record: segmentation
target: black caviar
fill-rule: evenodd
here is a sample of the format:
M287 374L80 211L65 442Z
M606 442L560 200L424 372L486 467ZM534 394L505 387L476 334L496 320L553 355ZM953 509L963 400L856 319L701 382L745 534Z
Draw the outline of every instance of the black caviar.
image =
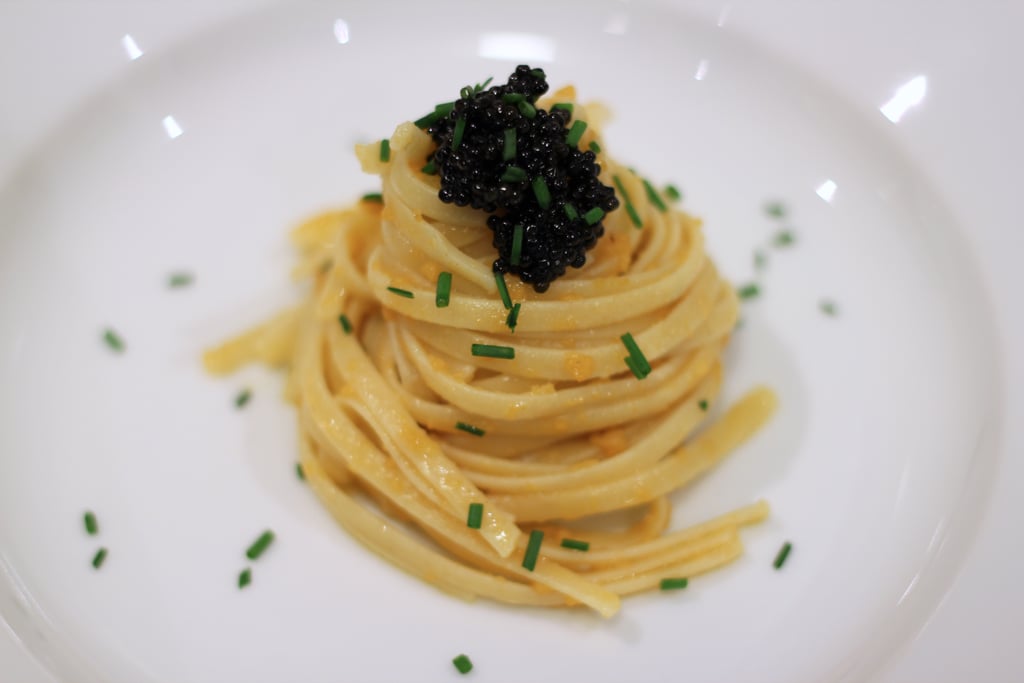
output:
M560 107L549 111L536 107L536 99L549 90L544 71L520 64L504 85L463 87L460 98L451 104L439 105L433 113L417 121L417 125L428 130L437 146L431 159L441 178L440 200L491 212L486 225L494 232L493 244L500 254L492 266L497 273L513 272L541 293L569 267L583 267L587 252L604 233L601 217L619 206L613 189L598 181L599 169L594 152L566 143L571 112ZM518 240L520 249L512 247Z

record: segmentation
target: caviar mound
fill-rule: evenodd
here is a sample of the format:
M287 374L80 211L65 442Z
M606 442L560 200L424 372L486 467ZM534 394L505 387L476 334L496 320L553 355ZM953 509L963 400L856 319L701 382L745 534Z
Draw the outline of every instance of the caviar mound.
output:
M541 293L570 267L579 268L586 263L586 253L604 233L602 217L619 206L613 189L599 182L600 167L594 154L569 143L571 113L567 108L538 109L536 99L549 90L544 71L520 64L504 85L463 87L460 98L450 105L441 105L416 124L427 129L437 146L432 158L442 181L438 196L444 202L490 212L487 225L494 233L493 243L499 254L493 265L495 272L514 273Z

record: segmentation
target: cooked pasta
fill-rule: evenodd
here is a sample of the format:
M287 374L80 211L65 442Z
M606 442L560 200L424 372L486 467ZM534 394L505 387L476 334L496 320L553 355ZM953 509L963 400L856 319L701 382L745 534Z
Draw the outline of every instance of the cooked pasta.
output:
M602 182L616 186L619 201L630 206L604 215L604 235L588 253L587 261L539 293L513 275L494 275L493 234L482 211L440 201L438 176L423 172L436 145L429 134L409 122L398 126L384 155L377 143L356 148L363 170L380 177L381 195L314 217L291 235L301 255L295 274L311 283L305 302L206 354L205 365L212 373L227 373L252 360L280 367L288 372L287 396L299 412L299 455L307 480L331 514L354 538L402 569L454 595L533 605L585 605L607 617L617 612L622 595L658 588L663 578L694 576L726 564L742 553L739 528L766 518L769 506L761 501L688 528L670 530L671 499L756 431L772 413L776 401L770 389L756 388L730 406L718 408L723 351L737 320L738 298L705 252L701 224L603 151L599 110L574 105L572 118L589 122L579 148L596 141ZM530 562L529 537L544 532L536 562ZM472 504L483 505L479 529L466 524ZM575 101L575 91L566 87L544 102Z

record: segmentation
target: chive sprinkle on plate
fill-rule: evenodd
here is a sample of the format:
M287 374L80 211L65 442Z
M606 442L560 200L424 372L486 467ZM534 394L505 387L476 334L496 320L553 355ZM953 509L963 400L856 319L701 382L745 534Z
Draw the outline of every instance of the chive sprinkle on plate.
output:
M665 578L660 581L660 589L663 591L676 590L685 589L688 585L688 578L684 577L677 578Z
M96 570L100 569L103 564L108 553L108 551L105 547L101 547L95 554L92 560L92 565Z
M249 585L250 585L252 576L251 569L246 568L239 574L237 583L239 589L243 589Z
M247 558L251 560L256 560L262 555L271 544L275 537L273 532L268 529L263 532L248 548L245 553Z
M85 511L83 518L84 524L86 531L89 535L96 535L99 530L98 522L95 514L91 511Z
M737 290L737 294L740 299L745 300L756 298L760 295L760 288L758 284L754 283L750 283L741 287Z
M252 393L250 389L246 388L241 390L236 397L234 402L237 409L240 409L246 406L250 401L252 397Z
M193 283L195 277L190 273L182 271L170 274L167 281L168 287L174 289L187 287Z
M472 670L473 665L468 656L464 654L460 654L451 661L460 674L466 674Z
M125 349L125 343L118 333L111 328L106 328L103 333L103 339L106 345L112 350L119 353L123 352Z
M786 541L779 550L773 562L773 567L777 570L781 569L785 563L792 549L792 544L788 541Z

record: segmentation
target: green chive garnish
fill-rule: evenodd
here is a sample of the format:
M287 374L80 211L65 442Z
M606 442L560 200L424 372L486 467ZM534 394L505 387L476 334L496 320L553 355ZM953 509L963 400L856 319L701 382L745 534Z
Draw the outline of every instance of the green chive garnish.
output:
M107 328L103 334L103 339L109 348L119 353L124 351L125 347L123 339L113 329Z
M561 541L561 547L585 552L589 550L590 542L567 538Z
M819 305L820 310L825 314L831 316L837 315L837 308L834 302L827 300L822 300Z
M475 529L480 529L482 525L483 509L483 503L475 502L469 505L467 520L467 527Z
M641 380L646 378L647 374L645 374L637 362L636 359L630 356L624 357L624 361L627 366L632 372L636 378Z
M520 93L506 93L502 95L502 102L510 104L516 104L525 100L525 96Z
M522 224L518 224L514 227L512 245L510 256L510 264L514 266L519 266L520 262L524 232L524 228ZM534 187L536 191L536 181Z
M461 144L464 135L466 124L466 120L463 118L459 118L456 122L454 129L452 141L452 151L457 150Z
M673 201L677 202L681 200L683 196L681 191L675 186L670 184L665 187L665 194Z
M570 102L563 102L561 103L556 103L551 107L551 111L559 110L563 110L567 111L572 115L574 108L574 104Z
M463 99L468 99L472 96L474 92L473 88L469 86L466 86L460 89L460 97Z
M486 79L482 84L476 84L474 87L474 94L482 91L488 87L489 83L493 80L493 76Z
M432 158L427 164L422 167L421 172L428 175L437 175L437 169L435 161Z
M542 176L536 176L532 182L532 188L534 193L541 208L545 210L549 208L551 199L550 191L547 186L545 178Z
M664 212L668 210L666 205L656 190L648 180L643 179L643 183L649 200L659 211Z
M246 388L241 391L237 395L235 399L235 404L236 408L241 409L251 400L252 394L251 389Z
M457 429L471 434L477 436L484 436L486 432L482 429L467 423L459 421L455 425Z
M508 166L500 178L500 180L504 182L521 182L527 179L528 176L525 170L519 167L513 166Z
M246 556L251 560L255 560L259 558L275 539L274 533L270 530L265 530L249 547L246 551Z
M635 341L631 334L628 332L620 337L621 340L629 352L630 357L634 359L638 367L645 376L651 372L651 366Z
M103 564L108 553L107 549L105 547L101 547L95 554L92 560L92 565L95 569L99 569Z
M594 225L604 217L605 213L600 207L593 207L582 216L587 225Z
M774 560L773 565L776 570L780 569L786 561L792 548L792 544L787 541L783 545L778 552Z
M773 201L765 204L764 209L765 213L771 218L780 219L785 217L787 212L785 205L777 201Z
M242 589L250 585L252 576L251 571L248 567L239 573L238 580L238 588Z
M515 128L509 128L504 131L503 161L509 161L515 159L517 148L517 132Z
M498 291L504 306L507 310L512 308L512 304L503 273L495 272L495 279Z
M759 249L754 252L754 265L756 269L761 270L767 265L767 257L766 253L762 250Z
M703 411L707 412L709 404L707 400L705 399L701 399L698 403L699 408Z
M471 352L473 356L503 359L514 359L515 355L515 350L513 347L474 343L471 347Z
M541 68L534 68L530 72L533 77L540 79L545 78L545 71Z
M414 294L411 291L395 287L389 286L387 290L399 296L410 299L414 298Z
M578 219L579 215L575 207L570 203L566 203L563 205L563 209L566 215L570 220L574 221Z
M460 654L452 660L453 664L460 674L465 674L472 670L473 665L469 658L464 654Z
M301 481L305 481L306 477L303 466L299 461L295 465L295 469L297 478Z
M439 273L436 286L435 303L436 307L441 308L447 307L450 302L450 295L452 280L452 273L446 271Z
M528 119L532 119L536 117L536 110L534 106L526 100L521 100L523 101L519 101L517 105L520 112L524 117Z
M661 580L660 585L660 589L664 591L684 589L688 586L688 578L683 577L681 578L666 578Z
M454 102L449 102L436 105L434 111L415 121L413 124L422 129L428 128L444 117L451 113L454 107Z
M383 198L381 193L367 193L362 196L361 200L366 202L383 203Z
M619 176L615 175L613 181L621 196L627 212L636 228L642 228L643 224Z
M523 567L530 571L534 571L543 539L544 535L543 531L535 529L531 531L527 547L522 564Z
M94 513L90 511L86 511L84 514L84 525L86 530L89 535L94 535L98 533L98 522Z
M516 302L508 314L506 320L506 324L513 334L517 325L518 317L520 310L521 304L520 302Z
M570 128L566 138L566 144L572 147L577 146L587 127L587 122L580 120L576 120Z
M750 283L743 286L737 290L737 295L743 300L755 298L760 295L760 288L758 284L754 283Z
M390 143L389 139L384 139L380 141L379 157L381 162L390 162Z
M172 273L168 278L168 286L171 288L181 288L186 287L192 284L194 280L194 276L192 274L185 272L180 272L176 273Z
M773 239L773 245L780 248L787 247L793 244L796 240L795 235L792 231L785 230L777 232Z
M601 153L601 148L598 142L595 140L590 142L588 148L596 154Z
M340 314L338 319L341 326L345 334L351 334L353 327L351 323L346 314Z

